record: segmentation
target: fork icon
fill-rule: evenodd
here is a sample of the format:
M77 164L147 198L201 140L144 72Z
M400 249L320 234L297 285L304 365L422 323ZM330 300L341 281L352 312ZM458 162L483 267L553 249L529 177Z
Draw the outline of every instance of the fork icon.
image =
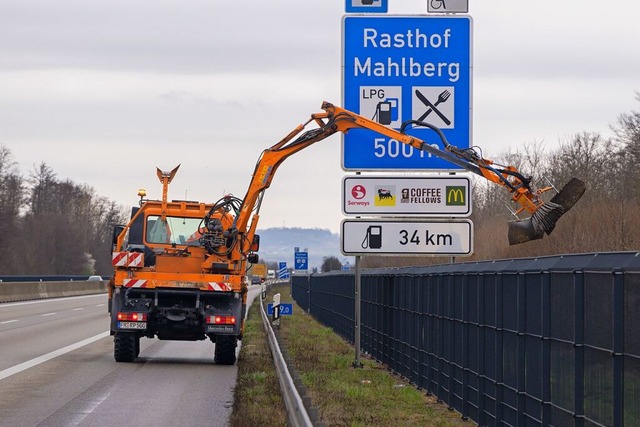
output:
M451 95L451 94L448 90L444 90L444 91L440 93L436 101L432 106L432 108L427 109L427 110L423 115L419 117L417 121L422 121L440 104L447 101Z

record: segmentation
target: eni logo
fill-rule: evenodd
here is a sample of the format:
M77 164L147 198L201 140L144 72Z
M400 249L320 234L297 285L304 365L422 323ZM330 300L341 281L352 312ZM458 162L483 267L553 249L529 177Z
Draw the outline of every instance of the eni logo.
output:
M446 206L464 206L466 203L466 187L462 186L446 186Z

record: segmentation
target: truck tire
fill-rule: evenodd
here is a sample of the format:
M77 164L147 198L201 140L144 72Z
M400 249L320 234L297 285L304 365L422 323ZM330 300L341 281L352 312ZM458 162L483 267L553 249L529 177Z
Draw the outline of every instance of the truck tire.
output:
M237 337L233 336L218 336L216 339L214 354L214 363L221 365L231 365L235 364L236 360L236 355Z
M114 335L114 357L117 362L133 362L137 356L139 349L139 337L134 333L117 331Z

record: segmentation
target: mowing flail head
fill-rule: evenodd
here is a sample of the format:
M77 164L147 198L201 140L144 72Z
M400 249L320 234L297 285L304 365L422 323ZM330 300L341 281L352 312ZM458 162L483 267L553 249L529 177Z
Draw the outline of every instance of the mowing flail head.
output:
M572 178L550 201L541 203L528 219L509 222L508 234L509 244L513 245L533 240L541 239L546 234L550 234L553 230L557 222L582 196L586 189L584 182L576 178Z

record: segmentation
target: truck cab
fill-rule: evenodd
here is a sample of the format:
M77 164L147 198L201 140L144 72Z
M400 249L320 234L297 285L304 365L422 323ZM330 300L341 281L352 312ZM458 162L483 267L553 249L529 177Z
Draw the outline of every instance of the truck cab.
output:
M111 333L114 337L114 357L117 362L132 362L139 356L139 341L141 337L190 341L209 339L215 343L214 362L221 364L235 364L237 340L242 338L244 316L246 309L247 278L246 273L247 264L258 257L251 250L257 250L257 244L252 244L247 256L232 250L237 244L233 236L224 232L232 227L234 219L232 209L216 210L216 205L184 200L146 200L141 197L140 206L132 208L131 219L126 226L116 226L112 246L112 259L114 274L110 282Z

